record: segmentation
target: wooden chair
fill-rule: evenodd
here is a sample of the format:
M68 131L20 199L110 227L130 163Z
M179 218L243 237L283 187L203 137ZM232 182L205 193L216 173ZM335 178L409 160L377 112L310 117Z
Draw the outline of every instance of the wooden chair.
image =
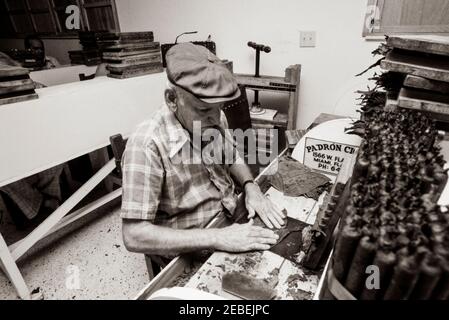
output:
M236 99L225 103L223 107L223 111L225 115L228 122L228 126L230 130L236 129L240 129L244 131L252 128L252 124L251 120L249 104L248 100L245 86L239 84L239 88L241 92L241 96ZM256 143L256 141L248 141L250 140L244 142L244 146L239 147L244 150L244 157L247 163L248 163L249 151L248 143ZM257 176L259 173L260 166L257 164L248 164L251 170L254 176ZM256 135L251 139L256 139Z
M229 129L241 129L244 131L252 127L251 119L249 109L249 103L247 97L246 90L244 86L238 86L242 95L234 100L225 103L223 107L223 112L225 113L228 123Z
M126 147L127 140L123 139L122 134L116 134L118 135L111 136L110 139L111 146L116 165L115 171L111 175L112 180L113 178L114 183L121 185L122 175L122 169L121 167L122 157ZM144 254L150 280L152 280L161 270L166 265L159 257L147 255Z

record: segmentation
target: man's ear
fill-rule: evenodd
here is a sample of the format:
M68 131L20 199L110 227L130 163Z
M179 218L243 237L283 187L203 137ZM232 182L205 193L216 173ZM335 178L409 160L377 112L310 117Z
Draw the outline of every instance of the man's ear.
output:
M177 110L177 95L176 91L172 88L167 88L164 94L166 103L169 108L172 112L176 112Z

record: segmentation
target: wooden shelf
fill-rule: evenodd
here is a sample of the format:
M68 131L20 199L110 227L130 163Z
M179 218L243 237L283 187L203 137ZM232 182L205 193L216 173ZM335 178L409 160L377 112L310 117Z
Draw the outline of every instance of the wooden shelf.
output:
M449 96L436 93L418 90L407 88L402 88L398 100L398 106L402 108L411 109L426 113L433 118L440 121L449 122Z
M429 57L424 55L413 53L406 53L394 50L387 54L386 58L381 63L382 68L389 71L402 73L439 81L449 82L449 63L447 57L439 56Z
M407 76L404 82L404 86L408 87L413 88L431 91L445 94L449 93L449 83L445 82L437 81L424 78L411 75L407 75Z
M297 88L296 83L286 82L284 78L280 77L270 76L262 76L258 78L251 75L243 74L235 74L238 83L245 86L248 89L252 89L264 91L268 91L277 92L281 91L288 92L295 92Z
M272 121L251 119L254 124L271 124L277 127L286 128L291 130L296 128L296 122L299 100L301 65L291 65L285 71L286 77L272 76L267 76L263 75L256 78L255 76L246 74L234 74L238 84L243 86L247 89L259 91L264 91L289 94L288 113L278 113Z
M432 54L446 55L447 57L449 54L449 41L448 37L444 36L428 35L421 35L417 36L403 36L399 37L393 36L388 38L387 42L388 46L401 49Z

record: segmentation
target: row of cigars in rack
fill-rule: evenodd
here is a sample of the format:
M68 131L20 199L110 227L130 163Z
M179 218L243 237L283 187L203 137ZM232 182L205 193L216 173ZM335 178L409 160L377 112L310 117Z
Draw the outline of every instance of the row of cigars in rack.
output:
M352 177L339 197L330 200L331 205L324 209L333 211L320 220L322 230L328 225L336 226L334 216L340 217L333 248L320 299L396 300L449 300L449 209L436 205L448 181L441 147L442 133L438 129L449 117L449 40L439 37L391 37L373 53L382 56L380 60L366 71L378 66L382 68L381 73L377 71L371 79L374 88L360 91L361 117L347 132L361 136L362 140ZM327 239L333 230L327 230Z

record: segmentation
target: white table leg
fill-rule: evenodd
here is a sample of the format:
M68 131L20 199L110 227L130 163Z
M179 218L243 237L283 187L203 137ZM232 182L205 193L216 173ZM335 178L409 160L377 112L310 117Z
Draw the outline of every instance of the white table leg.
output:
M16 290L20 298L28 300L32 298L29 290L10 252L1 234L0 235L0 256L1 266L3 270L12 283Z
M80 188L56 210L43 222L18 244L18 246L12 249L11 253L14 260L16 261L49 232L53 228L57 225L62 218L71 210L90 192L106 177L112 172L115 167L115 160L111 160Z
M111 160L80 188L54 212L43 222L26 237L22 240L8 247L0 233L0 266L11 281L15 288L20 298L25 299L32 299L30 292L17 266L16 261L28 251L33 246L47 234L57 227L57 226L67 213L75 207L81 200L110 174L115 169L115 161ZM80 216L85 212L89 212L96 207L104 202L120 196L121 190L117 190L94 204L89 208L81 211ZM69 223L70 219L65 222L65 225Z

